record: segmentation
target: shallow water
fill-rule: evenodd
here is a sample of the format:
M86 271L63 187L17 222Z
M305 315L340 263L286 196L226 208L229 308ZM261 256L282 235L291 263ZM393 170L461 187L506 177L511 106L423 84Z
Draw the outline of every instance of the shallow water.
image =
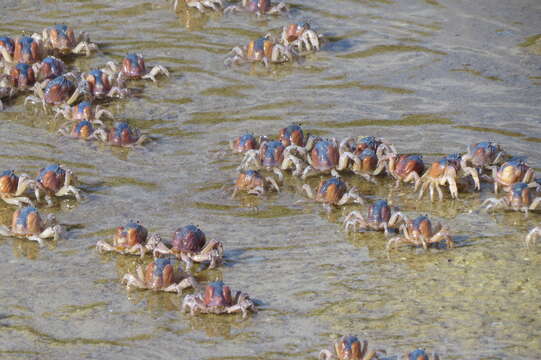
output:
M249 16L174 12L168 2L84 0L60 1L3 1L0 7L0 34L32 33L57 23L68 23L88 32L101 49L97 56L72 58L69 64L85 70L122 57L127 51L143 52L148 65L159 63L170 68L172 78L131 84L144 90L141 96L108 104L109 109L153 138L143 150L121 150L60 138L54 134L61 122L18 99L0 113L1 168L33 173L48 163L63 163L77 173L86 198L79 205L68 197L50 209L68 229L68 238L39 248L36 244L12 238L0 238L0 359L81 358L284 359L313 359L338 336L353 333L369 340L370 345L396 355L421 346L439 352L444 359L537 359L541 351L541 272L541 246L527 251L522 244L527 230L541 222L539 211L526 218L521 214L500 212L494 215L477 211L482 199L493 196L487 184L481 193L461 194L460 200L432 204L427 200L417 201L409 187L391 191L392 182L383 180L377 187L348 176L371 200L387 196L409 216L426 213L451 226L460 246L453 250L401 248L387 255L384 236L379 233L345 234L339 223L352 206L326 213L319 205L302 201L301 182L288 176L283 193L261 198L229 199L239 157L220 154L230 138L248 131L272 136L289 123L301 123L307 132L340 138L350 134L383 136L403 152L423 154L428 163L443 154L465 151L468 144L487 139L496 141L512 154L527 156L531 166L541 171L541 119L539 108L541 73L539 21L541 5L538 1L438 1L434 0L292 1L291 20L307 20L329 39L322 51L297 64L271 67L250 66L227 69L221 63L229 50L271 30L278 31L288 18L257 19ZM242 289L260 302L260 312L244 321L236 316L190 316L179 313L180 296L137 291L127 292L118 280L139 263L139 259L97 254L93 247L98 240L110 238L115 228L131 219L139 219L149 228L166 236L187 223L199 224L209 237L224 241L227 259L224 267L198 275L201 281L223 279L235 289ZM7 225L14 208L1 203L0 222Z

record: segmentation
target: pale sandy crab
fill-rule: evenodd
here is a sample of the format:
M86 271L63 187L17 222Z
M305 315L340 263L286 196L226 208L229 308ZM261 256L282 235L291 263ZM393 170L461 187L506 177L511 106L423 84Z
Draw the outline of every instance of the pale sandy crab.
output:
M55 119L62 116L70 122L77 122L85 120L90 122L94 124L103 125L101 119L104 115L112 119L113 115L109 110L104 109L99 105L94 105L87 101L83 101L78 104L72 106L66 105L62 108L55 108Z
M310 199L323 203L329 210L331 206L341 206L350 202L355 203L364 204L364 201L356 188L353 187L348 190L348 186L338 175L325 180L321 180L315 192L312 189L309 184L304 184L302 188Z
M389 229L394 230L398 230L398 226L408 220L407 217L395 208L391 207L386 200L378 200L371 205L370 205L366 219L363 216L360 212L356 210L349 213L346 217L343 223L346 231L356 230L359 231L372 230L379 231L383 230L387 236Z
M283 2L278 3L273 5L270 0L242 0L242 3L239 5L230 5L224 9L224 13L239 12L247 12L256 14L257 16L266 15L270 15L286 13L289 11L287 5Z
M271 177L265 177L255 170L241 170L235 184L233 193L231 198L234 198L239 191L243 191L248 193L248 194L260 196L266 193L271 190L275 190L276 192L280 192L280 189L275 179Z
M393 245L397 245L402 243L409 244L416 246L421 246L426 250L430 244L438 243L444 239L446 242L447 248L453 248L454 243L447 226L443 226L440 224L433 226L431 220L426 216L420 216L412 220L408 220L400 226L400 231L402 232L402 236L395 237L389 240L387 244L388 251Z
M34 187L34 181L26 174L16 175L13 170L6 170L0 174L0 196L2 200L9 204L13 205L22 206L23 204L32 205L32 201L28 197L22 196L28 189Z
M222 0L174 0L173 7L176 12L179 6L179 3L184 3L188 7L195 8L201 12L205 12L205 9L210 9L216 11L220 11L224 8Z
M283 27L281 38L281 43L286 46L290 45L291 47L296 49L299 54L306 52L316 51L320 51L320 39L322 35L316 33L308 23L292 23L294 24L289 24Z
M480 190L480 177L484 177L483 170L488 169L490 170L494 167L498 166L506 155L501 146L494 142L486 141L468 146L468 152L462 155L461 162L461 166L467 173L478 174L474 178L476 190ZM491 177L487 177L492 182Z
M118 122L115 127L111 128L107 131L100 131L96 133L99 139L108 145L124 147L131 147L133 148L142 145L149 138L145 135L142 135L139 129L135 129L130 127L127 122Z
M190 270L193 266L193 262L200 263L209 263L208 268L212 269L220 265L223 261L224 252L222 243L213 239L207 242L206 236L203 231L194 225L189 225L176 229L170 242L165 242L158 236L155 247L153 250L154 257L171 254L182 260L186 265L186 271Z
M115 252L120 254L139 255L142 259L146 253L151 252L156 248L161 241L160 237L157 235L148 236L148 230L138 222L129 221L126 226L121 226L117 227L113 238L112 245L103 240L98 241L96 245L97 252Z
M395 187L399 187L401 182L407 183L410 182L414 182L414 191L416 191L421 183L421 176L425 170L425 166L421 155L402 155L392 152L392 153L384 155L379 161L378 169L373 174L377 175L385 168L388 174L389 174L396 179Z
M29 240L38 242L40 246L43 246L43 239L52 238L57 241L63 232L62 226L56 224L56 220L53 214L49 214L46 220L41 217L36 208L30 206L26 206L15 211L12 218L11 230L4 226L0 226L0 235L5 236L12 236L25 237Z
M275 64L284 63L292 60L295 54L291 47L276 43L270 34L255 40L250 41L246 46L233 48L224 61L224 65L230 67L232 64L239 65L246 63L262 62L267 68L271 64Z
M50 28L45 28L42 32L42 34L34 33L31 37L42 42L45 49L49 52L59 55L80 54L84 53L88 56L99 47L94 43L90 42L89 36L85 32L81 32L77 37L72 27L62 24L57 24Z
M499 169L494 166L492 175L494 184L494 192L497 193L500 186L506 191L509 191L514 184L518 182L530 183L535 177L535 173L534 169L530 168L524 159L520 158L514 158L501 165Z
M526 246L529 247L531 243L532 244L535 244L537 240L537 239L541 237L541 227L535 227L529 232L525 239Z
M209 283L205 289L204 294L190 295L186 295L181 308L183 312L190 311L191 315L199 313L228 314L241 312L243 319L247 317L249 312L256 312L256 307L254 303L247 294L237 291L233 298L230 288L221 281Z
M144 58L142 54L128 53L122 61L120 68L113 62L109 61L107 65L112 72L113 78L117 73L116 78L118 84L124 84L126 80L130 80L149 79L156 83L156 76L162 74L169 78L170 74L169 72L163 65L155 65L150 71L146 68ZM103 72L109 72L106 68Z
M35 181L35 194L37 202L39 203L42 193L44 193L48 206L53 206L52 197L54 196L59 197L66 196L70 194L74 195L77 201L81 201L80 190L72 185L76 180L71 170L60 165L53 164L41 169L37 178Z
M459 176L463 172L472 176L477 187L477 185L479 180L477 171L470 167L463 169L461 166L461 154L451 154L433 163L429 169L422 175L421 179L422 185L419 194L419 199L421 199L428 188L430 195L430 200L433 201L435 188L438 192L439 200L443 200L443 194L440 186L444 186L448 183L451 198L458 199L458 188L457 183L460 183L464 179Z
M501 198L489 198L484 201L481 206L482 207L486 208L486 210L503 208L504 209L508 209L516 211L523 211L527 215L529 210L535 210L541 206L541 196L535 197L534 192L530 188L539 188L539 184L533 182L529 184L523 182L519 182L512 185L507 195Z
M147 265L144 272L140 265L137 267L135 275L129 274L125 274L121 281L129 290L133 287L141 289L148 289L156 291L173 292L181 294L183 290L191 287L196 288L197 284L196 280L192 276L185 272L179 266L176 272L170 258L157 258Z
M363 360L380 359L384 355L384 351L378 350L368 350L368 343L365 339L362 344L356 336L348 335L350 336L344 336L333 345L332 350L325 349L320 351L319 356L319 360Z

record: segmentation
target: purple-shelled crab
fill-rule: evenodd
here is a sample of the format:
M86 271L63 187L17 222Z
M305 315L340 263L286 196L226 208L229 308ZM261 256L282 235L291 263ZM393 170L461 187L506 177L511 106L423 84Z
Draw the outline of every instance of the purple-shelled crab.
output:
M115 252L120 254L139 255L142 259L146 253L153 251L161 240L157 235L148 236L148 232L146 228L138 222L131 221L125 226L121 226L117 227L111 244L103 240L99 240L96 245L97 252Z
M13 170L7 170L0 173L0 197L7 203L13 205L22 206L23 204L32 205L31 201L28 197L22 196L28 189L34 187L34 182L27 174L16 175Z
M42 193L44 193L48 206L53 206L52 197L54 196L59 197L73 194L78 202L81 200L79 189L72 185L76 180L71 170L60 165L53 164L41 169L37 178L35 181L35 194L37 202L39 203Z
M444 239L446 242L447 248L452 248L454 244L453 240L449 233L449 230L447 226L441 226L441 224L433 225L429 218L426 216L420 216L412 220L407 220L400 228L402 236L395 237L389 240L387 244L387 249L390 249L393 245L397 245L402 243L409 244L416 246L421 246L426 250L429 244L438 243Z
M535 210L541 206L541 196L535 196L531 188L539 188L540 185L535 182L529 184L522 182L518 182L511 186L506 196L499 198L488 198L482 203L481 207L485 207L487 210L494 209L498 209L502 208L517 211L523 211L527 216L528 210Z
M319 352L319 360L363 360L380 359L384 352L380 350L368 350L368 343L365 339L362 344L356 336L348 335L350 336L344 336L339 340L335 342L331 350L324 349Z
M112 61L108 62L107 65L112 72L113 77L116 77L117 83L122 85L127 80L149 79L156 83L156 76L162 74L168 77L170 76L169 72L163 65L155 65L150 71L146 68L144 59L142 54L128 53L122 61L120 67ZM103 72L109 72L106 68Z
M72 27L62 24L57 24L50 28L45 28L42 32L42 34L35 33L31 36L42 43L45 50L52 54L59 55L79 54L84 53L88 56L94 51L98 49L97 44L90 42L89 36L85 32L81 32L77 37Z
M389 233L389 229L395 230L400 225L407 220L406 216L397 210L391 207L386 200L378 200L369 207L367 216L365 219L360 212L356 210L349 213L344 220L345 231L355 230L360 231L370 230L379 231L383 230L387 234Z
M363 204L364 202L362 198L355 187L353 187L348 190L348 185L339 177L333 177L326 180L321 180L315 192L312 189L308 184L303 184L303 189L310 199L323 203L329 210L331 206L341 206L350 202Z
M295 53L292 51L290 46L285 46L276 42L269 33L267 35L256 40L250 41L246 46L242 47L238 46L232 49L224 61L224 66L229 66L233 64L238 65L246 63L262 62L267 67L271 64L275 64L284 63L292 60Z
M275 190L276 192L280 192L280 189L275 179L271 177L265 177L255 170L241 170L235 184L233 193L231 198L234 198L239 191L247 192L248 194L255 195L259 196L264 194L271 190Z
M242 0L242 3L239 5L230 5L224 9L224 13L239 12L247 12L256 14L257 16L266 15L271 15L278 14L287 13L289 10L286 4L282 2L273 5L270 0Z

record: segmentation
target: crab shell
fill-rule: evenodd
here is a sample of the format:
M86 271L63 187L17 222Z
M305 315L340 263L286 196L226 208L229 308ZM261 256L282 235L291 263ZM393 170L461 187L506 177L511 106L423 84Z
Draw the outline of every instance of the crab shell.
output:
M49 36L49 40L53 48L54 48L62 52L68 52L72 49L77 45L77 41L72 27L62 24L58 24L53 27L47 30Z
M379 224L384 223L388 223L391 217L391 209L386 200L378 200L369 207L368 212L368 221Z
M138 223L130 222L125 226L121 226L117 227L113 240L113 241L116 246L127 247L131 247L137 244L145 244L147 239L148 233L147 229L143 226Z
M382 144L382 142L374 137L375 136L368 136L360 139L356 145L355 149L355 153L361 153L366 149L370 149L374 151L376 151L378 147Z
M378 158L376 152L370 148L365 148L362 152L357 155L357 156L360 160L360 165L361 165L360 169L356 169L358 170L367 172L372 171L374 171L377 167L378 162Z
M249 150L254 150L258 148L258 143L255 137L251 134L244 134L234 139L232 143L232 147L234 152L239 153L243 153Z
M275 44L270 40L264 37L258 39L254 41L250 41L247 47L246 54L247 58L254 61L259 61L265 58L271 59L272 55L272 50Z
M279 138L283 145L287 147L292 144L303 147L305 143L304 134L302 128L298 125L290 125L289 127L283 128L279 131Z
M531 204L533 196L527 183L520 182L513 185L509 194L509 202L512 208L520 208L524 206L528 206Z
M15 47L15 43L12 38L2 36L1 38L0 36L0 47L4 48L10 56L13 56ZM1 55L0 53L0 57L1 59Z
M206 286L203 298L203 302L205 306L214 307L228 307L233 305L233 301L230 288L220 281L216 282L212 282Z
M347 191L347 187L345 183L340 178L336 177L331 178L326 180L322 180L319 185L317 189L315 200L321 202L333 204L338 203L342 197Z
M121 70L122 74L129 78L134 79L138 79L146 74L146 69L144 59L142 56L134 53L129 53L123 60Z
M94 110L91 103L87 102L88 101L83 101L76 105L72 108L73 118L75 120L88 120L93 119L95 115Z
M434 162L428 170L427 172L429 177L436 178L440 177L445 175L445 170L449 167L453 167L457 173L460 168L460 154L453 154L443 158L438 161Z
M356 336L350 336L343 336L340 341L335 344L335 349L338 359L343 360L356 360L361 359L361 344L359 340Z
M519 159L512 159L501 166L497 173L497 180L501 183L508 186L513 184L521 180L530 168L523 160Z
M15 211L12 218L12 232L18 235L24 235L22 236L39 234L43 231L44 227L43 221L40 216L36 208L29 206L28 207L20 208Z
M0 174L0 194L6 195L8 194L12 194L16 192L18 185L19 178L15 175L14 171L10 170L6 170Z
M424 163L421 156L417 155L399 155L397 161L395 169L395 174L399 177L403 178L412 172L416 172L418 175L422 174L425 168Z
M240 172L240 173L236 181L235 187L239 190L249 191L258 187L265 188L266 183L264 178L258 171L252 170L244 170Z
M121 122L116 125L116 127L109 130L108 137L108 142L113 145L119 146L123 146L132 144L136 142L140 137L137 131L132 130L126 122Z
M63 76L58 76L49 82L46 87L44 93L44 99L46 103L55 105L64 103L68 100L75 90L76 88L72 81Z
M251 12L255 12L259 11L260 13L264 13L268 12L271 8L271 4L270 0L248 0L247 9Z
M40 46L37 41L31 37L25 36L15 39L14 62L31 64L41 61L42 57Z
M471 157L472 155L471 161L474 166L479 167L492 163L495 159L499 151L501 151L500 147L492 142L481 142L473 145L471 149Z
M144 281L147 286L154 290L159 290L174 284L174 271L173 267L169 258L156 258L154 262L148 264L145 270L145 276Z
M13 87L18 88L26 88L32 86L35 82L35 76L34 72L32 68L29 64L24 63L20 63L11 69L10 76Z
M411 351L408 355L408 360L429 360L429 356L426 354L425 350L421 349L417 349L412 352Z
M54 57L50 56L45 58L41 63L38 74L38 78L43 79L52 79L61 75L65 72L65 65L63 61Z
M87 139L91 136L94 131L92 124L92 123L87 120L83 120L76 123L72 126L71 135L71 136L82 139Z
M204 233L197 226L193 225L188 225L178 229L174 232L171 244L172 244L172 249L174 252L195 253L199 253L204 247L206 243L206 237Z
M316 142L316 143L310 154L311 160L311 165L316 169L323 171L327 171L332 169L336 167L339 161L339 152L337 147L335 143L331 141L327 140L321 140Z
M98 69L94 69L89 72L86 76L85 80L88 82L89 88L90 93L97 97L106 96L109 91L110 91L112 86L106 73Z
M305 30L309 30L310 29L310 25L306 23L301 23L297 24L291 24L287 25L286 32L286 38L288 42L292 42L296 40L302 35Z
M65 181L66 172L63 168L58 165L50 165L46 167L39 170L40 171L36 182L47 191L55 193L59 191L64 185Z
M421 235L428 239L432 237L433 235L431 222L427 216L420 216L416 218L411 222L407 224L408 228L408 229L411 233L415 234L416 233Z
M280 167L284 159L283 153L285 149L284 145L279 141L272 141L268 142L262 142L259 153L259 159L262 165L267 168Z

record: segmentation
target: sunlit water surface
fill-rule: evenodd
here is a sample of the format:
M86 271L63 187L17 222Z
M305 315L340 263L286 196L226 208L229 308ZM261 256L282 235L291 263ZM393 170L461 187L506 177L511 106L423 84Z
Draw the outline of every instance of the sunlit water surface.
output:
M421 346L439 352L444 359L536 359L541 353L541 246L527 251L522 244L527 230L540 223L541 215L500 212L494 215L478 210L482 199L493 196L489 185L454 202L447 198L442 202L417 201L409 186L394 191L389 180L374 186L352 177L346 178L371 199L387 197L411 217L428 212L435 219L449 224L460 245L454 250L401 248L387 255L383 233L345 234L340 224L350 207L328 213L319 205L302 201L301 182L288 176L283 192L269 197L229 199L239 157L222 153L229 139L246 131L273 136L284 126L298 122L312 134L342 138L349 134L383 136L403 152L423 154L428 162L448 153L465 151L469 143L493 139L513 154L527 156L531 167L541 170L541 119L540 2L533 0L504 1L372 0L292 0L290 17L257 18L250 16L174 12L168 2L85 0L64 1L4 0L0 6L0 34L16 36L23 31L32 33L57 23L67 23L88 32L101 49L95 56L69 59L69 64L87 70L121 58L126 52L142 52L149 65L160 63L170 68L172 78L131 84L144 90L141 96L109 104L107 108L153 138L145 149L121 150L57 137L55 132L62 122L17 99L0 114L1 168L34 173L48 163L63 163L79 176L85 199L79 204L69 198L50 209L68 229L68 238L39 248L35 243L9 238L0 239L0 357L21 359L50 358L145 359L313 359L338 336L353 333L369 340L370 345L396 355ZM175 228L191 223L200 225L209 237L223 241L227 259L224 267L197 275L200 281L220 279L258 299L261 311L243 322L239 316L191 316L180 313L181 296L138 291L127 292L119 280L124 273L134 270L140 259L96 254L94 243L111 237L115 227L137 218L152 230L169 237ZM272 30L277 34L286 21L307 20L329 40L320 52L290 66L224 68L223 60L230 49ZM0 223L9 223L13 207L0 203Z

